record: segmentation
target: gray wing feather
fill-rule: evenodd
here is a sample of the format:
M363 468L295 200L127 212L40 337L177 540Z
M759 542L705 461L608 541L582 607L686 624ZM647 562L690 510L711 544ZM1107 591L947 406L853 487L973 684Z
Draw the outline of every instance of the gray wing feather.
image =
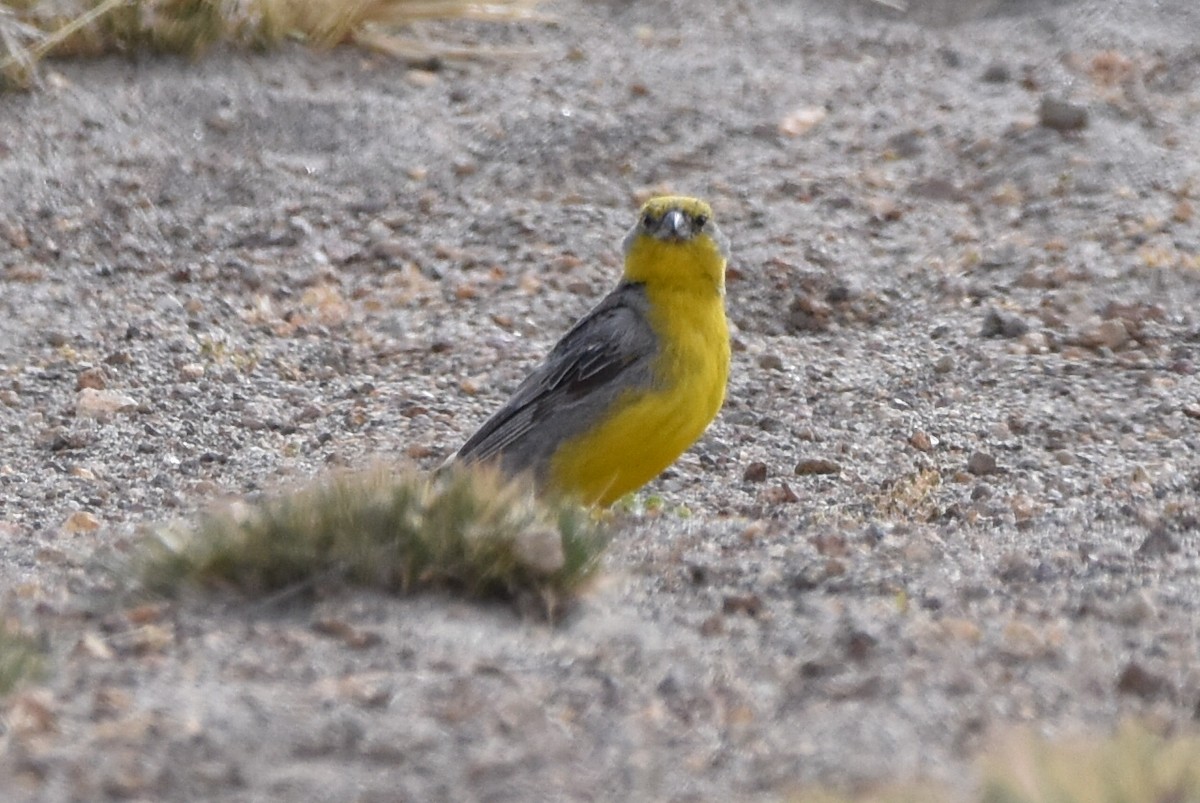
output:
M460 460L479 461L500 457L503 468L511 474L531 470L541 478L556 447L592 424L624 390L650 386L653 379L653 361L659 343L646 317L646 301L642 285L622 283L582 319L558 342L544 362L525 379L505 405L466 442L457 455Z

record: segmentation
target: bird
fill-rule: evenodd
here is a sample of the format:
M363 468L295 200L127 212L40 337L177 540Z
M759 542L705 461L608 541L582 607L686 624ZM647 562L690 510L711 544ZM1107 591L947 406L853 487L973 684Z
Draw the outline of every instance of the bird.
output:
M717 225L710 205L698 198L660 195L645 202L635 223L623 240L624 268L619 284L559 340L545 359L523 380L509 399L463 445L448 463L495 463L505 475L532 475L537 487L589 506L606 507L655 478L699 438L720 411L726 394L731 354L725 306L725 274L730 244Z

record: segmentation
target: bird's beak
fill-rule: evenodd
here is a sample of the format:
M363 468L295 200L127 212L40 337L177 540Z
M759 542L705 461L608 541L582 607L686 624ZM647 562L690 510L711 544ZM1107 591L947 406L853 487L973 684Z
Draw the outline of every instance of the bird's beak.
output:
M681 240L686 238L690 234L690 230L687 217L682 211L673 209L667 212L662 219L661 227L664 234L673 239Z

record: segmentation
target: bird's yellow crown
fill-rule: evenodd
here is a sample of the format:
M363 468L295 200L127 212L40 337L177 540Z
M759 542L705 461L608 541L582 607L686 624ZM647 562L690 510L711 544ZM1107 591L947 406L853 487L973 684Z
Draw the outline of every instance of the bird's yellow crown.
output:
M717 227L709 204L699 199L683 196L662 196L648 200L641 209L638 221L625 237L624 244L626 263L625 278L630 281L660 286L667 285L680 289L691 287L700 291L715 289L722 294L724 289L724 270L728 252L728 242Z

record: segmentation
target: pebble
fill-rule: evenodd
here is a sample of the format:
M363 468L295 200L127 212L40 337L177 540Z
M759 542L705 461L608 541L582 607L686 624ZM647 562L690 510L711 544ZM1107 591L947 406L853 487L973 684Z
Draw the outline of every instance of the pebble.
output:
M101 418L110 416L116 413L125 413L135 411L138 406L138 402L130 396L112 390L99 390L92 388L86 387L77 394L75 407L77 416L85 418Z
M795 467L794 473L798 475L806 475L837 474L841 472L842 468L840 464L832 460L825 458L804 458L799 461Z
M1156 557L1168 554L1178 553L1182 548L1178 538L1169 532L1164 527L1158 526L1153 529L1143 540L1137 551L1138 554L1147 557Z
M764 606L761 598L755 594L747 594L745 595L729 595L724 597L722 605L722 613L726 615L743 614L753 618L758 616L762 611Z
M865 631L857 629L851 629L841 636L842 645L848 658L856 662L861 663L868 660L878 643L878 639Z
M205 365L198 363L186 363L179 368L179 376L184 381L194 381L203 377L205 373Z
M999 337L1006 338L1018 338L1026 334L1029 330L1029 324L1021 318L1012 314L1002 312L994 308L989 308L984 317L980 332L980 337L991 338Z
M94 515L85 511L77 511L69 516L62 526L63 531L67 533L74 534L84 532L92 532L99 528L101 524L100 520Z
M1128 328L1121 319L1110 319L1094 322L1082 331L1078 338L1078 343L1092 349L1106 348L1115 351L1125 345L1130 339Z
M1136 661L1130 661L1122 671L1116 683L1116 689L1119 693L1132 695L1145 699L1150 699L1171 694L1173 690L1170 683L1166 678L1147 669Z
M1116 621L1127 626L1137 626L1153 620L1157 614L1155 606L1147 593L1143 590L1132 594L1117 605L1114 611Z
M981 76L981 80L986 83L1005 83L1011 80L1011 72L1007 65L1000 62L994 62L987 67Z
M974 452L968 459L966 467L968 472L973 475L978 476L995 474L999 472L997 461L992 455L982 452Z
M786 482L781 482L777 487L770 488L763 492L763 500L769 504L786 504L798 502L799 498Z
M978 643L982 637L982 630L976 623L968 619L956 617L946 617L940 621L940 628L945 635L953 640L971 643Z
M826 119L828 113L824 106L809 106L796 109L784 116L778 124L779 133L787 137L799 137L807 133Z
M1037 630L1027 623L1012 619L1004 628L1002 638L1002 650L1008 657L1018 660L1029 660L1042 656L1049 651L1047 642Z
M1041 332L1029 332L1020 337L1018 341L1025 354L1033 355L1044 354L1049 351L1049 341L1046 335Z
M76 385L76 390L81 390L87 388L98 390L102 390L106 388L107 384L107 379L103 368L99 367L93 367L81 372L77 378Z
M759 367L768 370L782 371L784 366L781 357L776 354L773 353L761 355L758 360Z
M759 483L766 480L768 473L768 465L764 462L756 461L747 465L743 473L743 480L748 482Z
M1062 132L1083 130L1088 124L1088 113L1086 107L1050 96L1044 96L1039 106L1038 115L1039 122L1043 127Z

